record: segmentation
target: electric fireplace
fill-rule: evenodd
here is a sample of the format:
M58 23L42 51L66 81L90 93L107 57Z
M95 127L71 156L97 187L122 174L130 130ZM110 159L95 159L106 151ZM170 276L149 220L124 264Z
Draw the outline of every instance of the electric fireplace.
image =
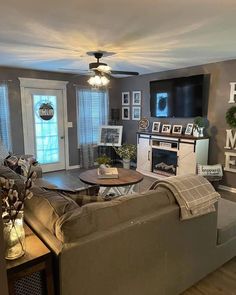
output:
M172 176L176 175L177 163L177 158L178 160L177 153L178 152L173 151L165 150L154 148L152 150L152 172L154 173L163 175L168 176Z

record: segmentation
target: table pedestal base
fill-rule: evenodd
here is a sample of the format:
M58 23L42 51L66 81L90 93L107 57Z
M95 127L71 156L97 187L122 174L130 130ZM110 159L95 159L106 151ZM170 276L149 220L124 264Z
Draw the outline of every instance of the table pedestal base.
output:
M138 186L134 184L132 185L123 186L115 187L101 187L99 191L99 194L103 197L105 197L109 195L110 194L115 194L115 195L111 197L118 197L124 195L131 194L135 193L135 188ZM139 190L139 185L137 190L138 192Z

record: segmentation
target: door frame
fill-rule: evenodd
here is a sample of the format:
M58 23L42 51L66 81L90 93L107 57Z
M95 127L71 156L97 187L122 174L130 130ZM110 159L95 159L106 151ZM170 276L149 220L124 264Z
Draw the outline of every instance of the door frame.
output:
M67 103L67 89L66 87L68 83L68 81L64 81L52 80L43 79L27 78L19 77L21 94L22 119L23 123L24 146L24 150L25 154L29 153L29 145L27 141L28 137L27 130L27 123L28 119L27 117L27 113L25 109L25 105L27 105L27 101L25 93L25 90L29 88L30 89L57 90L61 90L62 92L62 100L64 116L63 125L64 125L65 147L65 167L67 171L69 168L69 149L68 130L68 126Z

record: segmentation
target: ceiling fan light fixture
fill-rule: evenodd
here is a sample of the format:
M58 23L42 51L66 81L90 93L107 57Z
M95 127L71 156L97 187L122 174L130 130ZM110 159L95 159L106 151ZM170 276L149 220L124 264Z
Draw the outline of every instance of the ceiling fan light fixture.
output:
M91 86L96 87L103 87L107 86L110 81L107 77L103 76L104 75L95 74L95 75L89 78L88 82Z

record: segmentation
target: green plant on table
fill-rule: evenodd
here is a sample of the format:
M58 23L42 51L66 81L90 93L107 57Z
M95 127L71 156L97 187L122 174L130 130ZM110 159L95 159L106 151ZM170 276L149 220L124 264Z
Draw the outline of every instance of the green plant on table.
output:
M96 162L100 165L104 164L105 165L110 165L111 163L111 158L104 154L102 155L96 159Z
M114 149L118 156L123 159L129 159L131 160L136 158L136 154L137 150L136 145L130 144L124 144L120 147L117 147L113 146Z
M199 116L195 118L194 121L194 129L200 130L198 129L200 128L204 128L208 127L208 120L206 118Z

